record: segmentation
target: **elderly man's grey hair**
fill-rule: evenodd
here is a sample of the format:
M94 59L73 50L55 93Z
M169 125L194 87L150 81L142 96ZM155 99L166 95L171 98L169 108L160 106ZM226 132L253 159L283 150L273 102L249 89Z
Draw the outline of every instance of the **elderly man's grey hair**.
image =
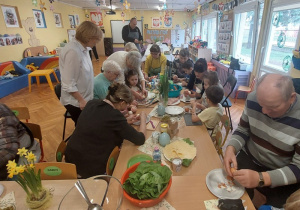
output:
M124 46L124 50L128 52L131 51L139 51L135 44L133 42L129 42L125 44L127 45Z
M141 54L139 52L135 51L131 51L126 55L126 59L129 64L133 67L134 67L135 70L138 70L140 68L142 60Z
M119 73L120 75L121 69L121 68L118 63L112 60L107 60L103 62L103 64L102 68L104 72L108 72Z
M282 94L282 96L284 100L288 100L291 96L294 91L295 93L295 89L293 85L292 79L290 76L280 75L276 81L274 86L279 89L279 90ZM257 83L256 88L258 88L265 78L272 74L271 73L267 73L260 77Z

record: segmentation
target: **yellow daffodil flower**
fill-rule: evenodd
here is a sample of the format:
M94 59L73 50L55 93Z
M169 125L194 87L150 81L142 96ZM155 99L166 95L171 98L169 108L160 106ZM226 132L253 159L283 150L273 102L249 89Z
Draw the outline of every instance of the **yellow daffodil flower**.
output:
M19 173L17 174L22 173L23 173L25 169L25 166L21 165L17 167L16 166L16 171Z
M9 160L7 165L6 165L8 170L13 169L11 168L16 168L17 164L16 164L15 160L11 161Z
M28 162L32 162L33 160L33 162L36 161L36 156L31 152L33 151L29 152L28 152L26 156L25 156Z
M32 162L29 166L29 168L34 168L35 167L33 163Z
M8 178L12 178L14 174L13 172L10 172L8 176Z
M22 149L18 149L18 153L17 154L21 156L25 156L28 151L24 146Z

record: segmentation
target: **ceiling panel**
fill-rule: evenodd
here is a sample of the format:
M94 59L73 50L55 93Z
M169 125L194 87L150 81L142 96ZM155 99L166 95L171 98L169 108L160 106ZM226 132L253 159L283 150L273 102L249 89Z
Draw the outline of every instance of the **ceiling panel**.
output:
M159 0L127 0L127 2L131 4L130 7L131 10L157 10L159 6L163 6L164 2L163 2ZM167 9L171 9L179 11L184 11L187 9L193 10L195 7L195 2L199 4L198 0L166 0ZM84 9L96 9L97 7L95 1L96 0L58 0L58 2L60 2L80 7ZM100 0L100 9L108 9L110 4L110 0ZM123 4L118 0L112 0L112 5L116 7L117 10L121 10L123 8ZM207 1L208 0L201 0L200 3Z

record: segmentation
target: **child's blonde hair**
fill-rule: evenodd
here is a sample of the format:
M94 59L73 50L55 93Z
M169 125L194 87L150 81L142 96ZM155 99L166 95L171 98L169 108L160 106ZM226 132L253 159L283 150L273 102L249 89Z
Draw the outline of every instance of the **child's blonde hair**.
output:
M126 45L124 46L124 50L128 52L131 51L138 51L138 50L135 44L131 42L130 42L126 43Z
M286 210L291 210L300 209L300 189L298 189L298 190L294 192L294 193L290 195L286 201L286 205L285 203L284 208Z

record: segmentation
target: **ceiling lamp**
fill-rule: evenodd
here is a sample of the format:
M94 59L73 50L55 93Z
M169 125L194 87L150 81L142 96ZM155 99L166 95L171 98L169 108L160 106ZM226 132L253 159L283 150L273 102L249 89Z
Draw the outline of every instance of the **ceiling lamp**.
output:
M115 15L116 13L116 12L112 10L112 7L111 0L110 1L110 5L111 9L105 13L108 15Z

